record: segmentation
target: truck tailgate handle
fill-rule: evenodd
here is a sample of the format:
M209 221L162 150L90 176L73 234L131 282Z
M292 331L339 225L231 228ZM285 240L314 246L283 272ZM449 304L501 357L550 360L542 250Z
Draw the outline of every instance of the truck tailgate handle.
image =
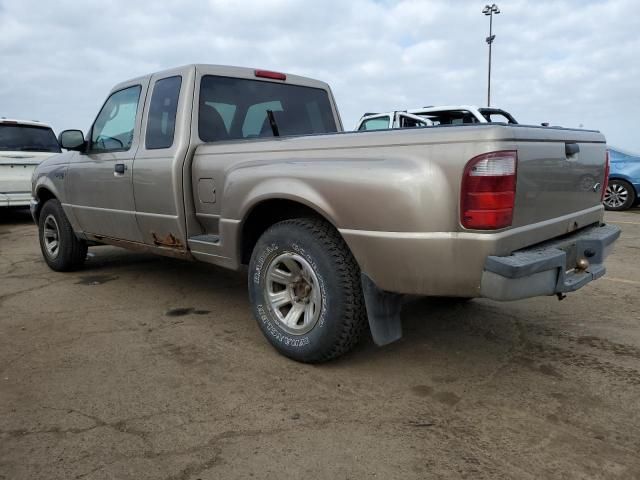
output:
M579 153L580 149L579 144L577 143L565 143L565 153L567 157L572 156L578 153Z

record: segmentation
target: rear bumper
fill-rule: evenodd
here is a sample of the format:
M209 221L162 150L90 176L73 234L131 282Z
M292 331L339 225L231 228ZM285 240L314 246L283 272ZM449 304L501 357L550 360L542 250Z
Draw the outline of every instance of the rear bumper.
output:
M620 234L620 229L612 225L601 225L587 228L555 240L517 251L508 256L487 256L481 282L481 296L495 300L506 301L538 296L558 294L574 291L605 274L604 261L612 249Z
M343 229L339 230L357 261L362 272L366 274L379 289L390 292L426 296L481 297L481 282L486 261L488 256L507 256L514 252L539 244L549 239L562 238L569 232L580 232L592 225L599 225L603 217L603 207L599 205L580 212L499 232L386 232Z
M31 192L12 192L10 193L0 193L0 207L25 206L30 206Z

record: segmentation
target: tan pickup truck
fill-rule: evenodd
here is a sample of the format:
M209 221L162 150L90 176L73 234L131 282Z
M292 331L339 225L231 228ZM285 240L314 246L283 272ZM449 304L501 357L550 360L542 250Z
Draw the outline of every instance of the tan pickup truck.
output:
M605 274L604 261L620 231L603 223L602 193L608 169L605 139L599 132L492 123L344 133L331 91L326 83L289 74L224 66L190 65L122 82L112 90L85 138L80 130L63 131L58 141L68 152L51 157L36 168L32 184L32 214L38 226L42 253L49 266L58 272L81 267L89 247L106 244L239 269L248 264L248 283L253 312L265 336L278 351L298 361L318 362L334 358L352 349L368 323L375 342L382 345L401 337L400 313L402 294L510 300L543 295L564 295Z

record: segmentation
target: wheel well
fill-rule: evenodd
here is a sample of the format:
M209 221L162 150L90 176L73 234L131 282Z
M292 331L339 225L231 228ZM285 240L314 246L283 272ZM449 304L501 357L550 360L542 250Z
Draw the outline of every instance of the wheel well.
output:
M34 212L36 221L39 219L39 215L41 210L43 206L48 200L56 198L52 192L46 188L42 187L43 188L38 189L36 193L39 201L38 202L37 210Z
M261 235L272 225L278 222L289 219L305 217L310 218L317 218L325 220L327 219L311 207L295 201L283 199L273 199L264 201L253 208L250 212L243 224L241 235L241 262L245 265L249 263L253 249Z

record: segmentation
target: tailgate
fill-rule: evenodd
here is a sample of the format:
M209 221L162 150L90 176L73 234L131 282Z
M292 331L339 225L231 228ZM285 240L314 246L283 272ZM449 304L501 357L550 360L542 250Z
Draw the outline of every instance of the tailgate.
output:
M606 154L606 145L604 136L600 132L554 128L521 127L514 129L516 136L518 156L516 196L513 223L514 227L535 223L575 213L600 205L605 172Z
M29 156L19 155L11 156L8 154L0 155L0 193L23 192L30 192L31 188L31 177L34 170L39 163L43 160L44 156Z

